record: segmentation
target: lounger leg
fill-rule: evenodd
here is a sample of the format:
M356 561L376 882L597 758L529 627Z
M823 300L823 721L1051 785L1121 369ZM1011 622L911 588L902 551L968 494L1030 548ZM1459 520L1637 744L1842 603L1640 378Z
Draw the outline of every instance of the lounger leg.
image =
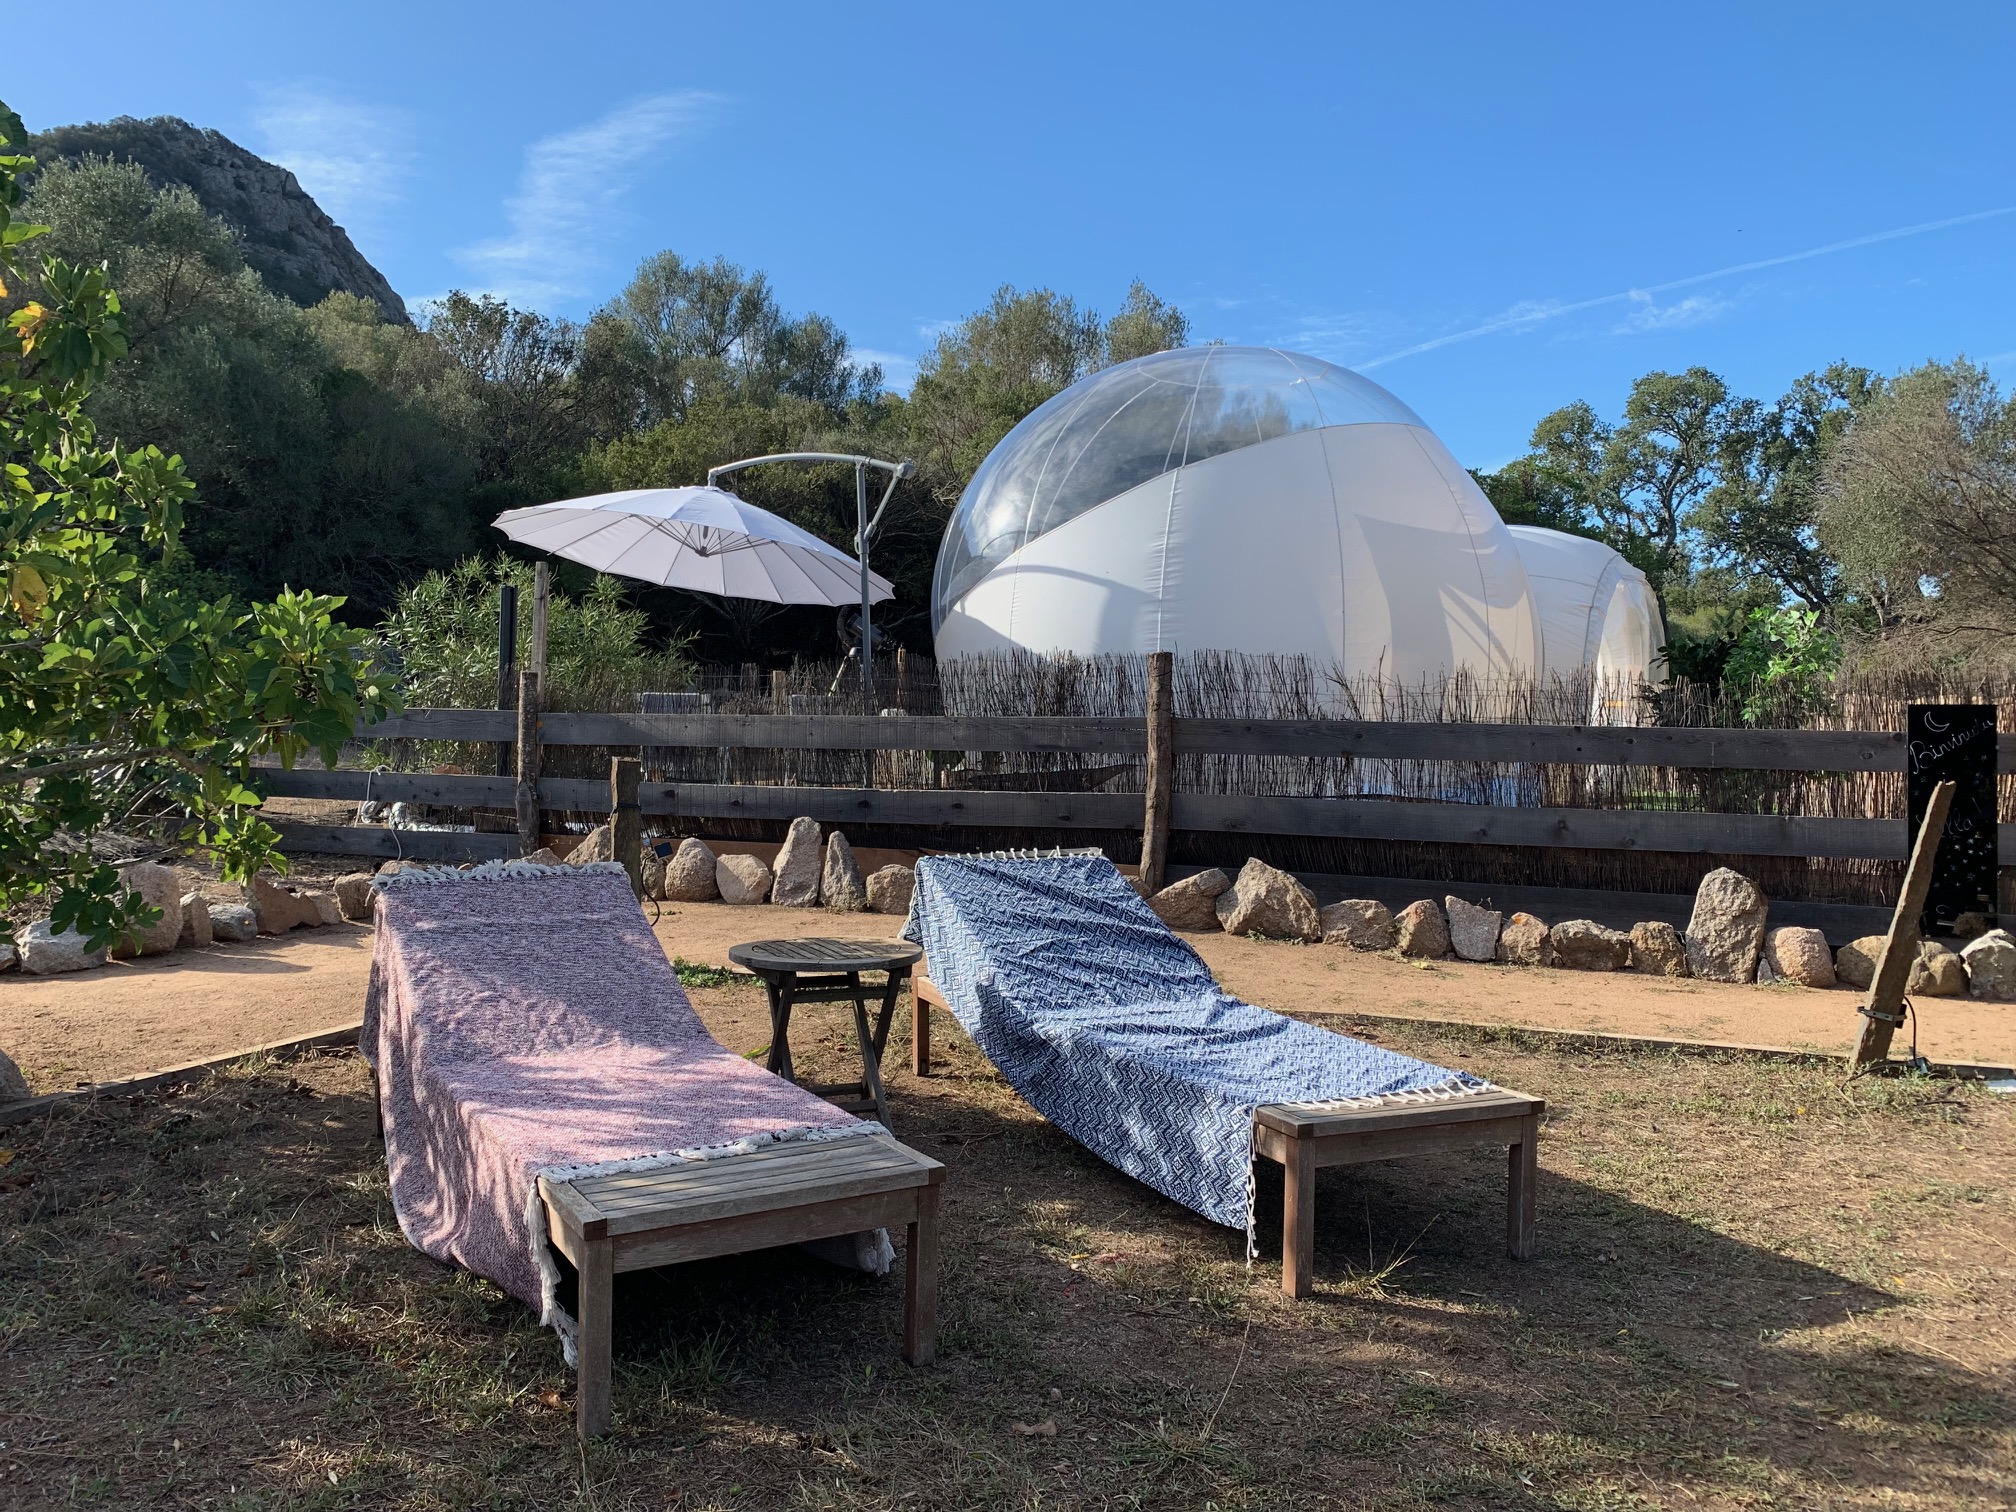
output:
M578 1272L577 1326L577 1433L585 1441L607 1432L611 1415L612 1370L613 1252L608 1241L588 1241Z
M888 1108L879 1068L879 1057L873 1032L868 1022L865 999L857 974L852 974L849 981L852 986L856 1029L863 1070L862 1089L874 1102L879 1120L886 1129L890 1126Z
M919 1367L934 1362L937 1319L940 1186L934 1185L919 1189L916 1219L908 1226L906 1256L906 1291L903 1352L906 1361Z
M1512 1259L1525 1260L1533 1256L1537 1215L1537 1140L1539 1119L1535 1116L1523 1120L1521 1141L1508 1148L1507 1229L1507 1246Z
M916 981L911 981L912 1006L912 1071L919 1077L930 1076L930 1045L931 1025L930 1006L917 989Z
M1315 1149L1313 1140L1299 1138L1290 1140L1284 1167L1283 1249L1281 1289L1286 1295L1300 1300L1310 1293L1313 1277L1315 1189Z

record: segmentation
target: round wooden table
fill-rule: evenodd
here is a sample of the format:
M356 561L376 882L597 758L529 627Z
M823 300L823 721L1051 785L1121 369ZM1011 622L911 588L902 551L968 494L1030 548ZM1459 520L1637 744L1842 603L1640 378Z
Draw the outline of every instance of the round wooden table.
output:
M789 1042L790 1017L795 1003L851 1001L863 1067L860 1082L807 1086L849 1112L873 1112L885 1128L891 1127L880 1067L898 995L922 953L921 947L899 940L856 940L813 938L749 942L730 947L729 959L763 979L768 994L772 1031L766 1066L772 1072L796 1083ZM871 1027L863 973L886 973L879 1013Z

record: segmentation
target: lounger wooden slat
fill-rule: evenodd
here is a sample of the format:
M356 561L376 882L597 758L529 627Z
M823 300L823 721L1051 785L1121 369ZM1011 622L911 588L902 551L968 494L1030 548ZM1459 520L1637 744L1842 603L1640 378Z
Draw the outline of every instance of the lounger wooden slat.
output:
M834 1140L792 1142L736 1156L571 1181L539 1180L550 1242L577 1270L577 1430L584 1439L606 1432L610 1418L613 1277L621 1272L882 1228L907 1230L904 1359L927 1365L935 1354L938 1224L943 1165L880 1134Z
M1254 1111L1254 1154L1284 1166L1282 1291L1293 1298L1307 1297L1313 1281L1315 1171L1325 1167L1407 1157L1453 1149L1500 1145L1507 1149L1507 1249L1514 1258L1525 1260L1535 1251L1537 1139L1545 1101L1515 1091L1497 1088L1474 1096L1355 1109L1299 1104L1265 1104ZM921 968L913 977L913 1073L929 1075L932 1007L951 1011L941 991Z
M796 1161L757 1162L751 1154L615 1179L585 1180L575 1184L577 1190L606 1212L613 1206L640 1200L661 1202L667 1194L682 1192L697 1194L712 1193L732 1189L712 1169L717 1166L735 1166L732 1190L745 1190L768 1179L796 1180ZM880 1150L866 1149L835 1153L831 1168L835 1172L853 1167L880 1168L895 1164Z

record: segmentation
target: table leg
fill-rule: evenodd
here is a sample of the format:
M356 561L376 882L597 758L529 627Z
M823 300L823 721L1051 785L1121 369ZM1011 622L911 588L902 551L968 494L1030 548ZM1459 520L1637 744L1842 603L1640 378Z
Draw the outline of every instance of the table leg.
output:
M794 977L786 976L776 979L764 978L769 1000L772 1034L765 1068L788 1081L795 1081L789 1042L789 1031Z
M853 988L853 999L857 1036L863 1067L862 1090L874 1100L879 1120L885 1129L890 1127L888 1108L879 1068L879 1058L867 1016L865 997L859 982L859 974L850 974L850 984Z
M576 1310L577 1402L577 1432L583 1441L603 1435L610 1425L612 1385L613 1249L608 1240L587 1241L579 1268Z
M931 1011L930 1006L912 982L912 1059L913 1073L919 1077L928 1077L931 1073Z
M908 972L899 968L890 970L887 974L884 997L875 1027L874 1042L875 1053L878 1064L886 1053L886 1045L892 1024L895 1009L902 987L908 976Z
M1511 1257L1520 1260L1530 1259L1534 1252L1537 1217L1537 1151L1538 1117L1530 1116L1522 1121L1522 1139L1508 1148L1507 1243Z
M918 1190L917 1218L908 1226L906 1252L906 1287L903 1356L908 1363L919 1366L931 1364L934 1360L938 1287L939 1214L941 1187L933 1185Z
M1285 1295L1299 1299L1309 1295L1313 1279L1315 1176L1314 1141L1304 1138L1291 1138L1284 1165L1283 1250L1281 1289Z

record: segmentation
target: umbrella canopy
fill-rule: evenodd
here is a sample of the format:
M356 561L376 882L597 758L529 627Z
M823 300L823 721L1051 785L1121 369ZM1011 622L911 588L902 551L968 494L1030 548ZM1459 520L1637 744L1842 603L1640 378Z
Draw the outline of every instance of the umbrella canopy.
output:
M608 572L664 586L783 604L859 605L861 597L859 561L789 521L715 487L689 486L618 492L503 512L493 523L515 542ZM870 572L870 597L878 602L894 596L891 583Z

